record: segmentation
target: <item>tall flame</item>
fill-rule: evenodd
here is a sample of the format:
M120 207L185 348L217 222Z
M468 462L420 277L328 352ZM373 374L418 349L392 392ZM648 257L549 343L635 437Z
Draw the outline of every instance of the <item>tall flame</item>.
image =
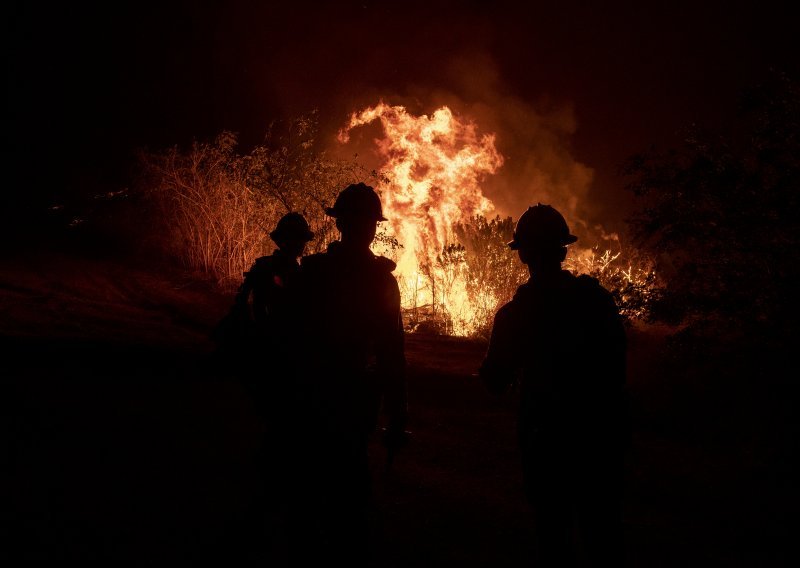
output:
M430 115L413 116L402 106L392 106L382 103L352 114L348 125L339 132L339 141L347 142L352 129L379 120L385 136L376 141L378 152L385 161L382 171L384 177L378 188L392 234L403 247L398 258L396 274L401 288L403 307L408 308L427 305L443 307L451 323L450 333L464 335L471 332L474 309L463 279L446 278L440 258L447 244L453 242L452 227L457 223L465 222L477 215L488 216L494 209L493 204L481 193L480 182L486 175L493 174L503 163L503 159L496 149L494 134L478 135L475 123L457 116L445 105ZM448 286L436 288L437 272L440 281L448 281Z

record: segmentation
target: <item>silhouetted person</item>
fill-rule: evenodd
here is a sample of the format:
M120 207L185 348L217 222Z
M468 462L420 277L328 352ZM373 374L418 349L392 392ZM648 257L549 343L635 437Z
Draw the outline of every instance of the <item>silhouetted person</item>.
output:
M291 212L284 215L270 234L277 247L272 254L257 258L246 273L235 298L235 308L249 324L251 330L242 337L232 356L238 359L238 366L241 371L243 380L255 398L258 410L263 417L274 421L275 413L286 406L287 389L293 382L284 375L292 369L292 350L296 348L298 319L297 307L294 298L294 289L300 268L298 260L303 253L307 244L315 236L301 213Z
M624 394L626 370L626 335L613 297L593 277L575 276L561 268L569 244L576 242L561 214L548 205L537 204L520 216L510 247L518 251L520 260L529 267L530 280L518 288L514 298L496 313L490 344L479 374L493 393L501 393L518 380L521 384L521 405L518 430L526 493L535 516L539 554L542 566L570 566L578 563L580 549L590 566L623 566L621 506L626 422Z
M376 234L377 223L384 220L380 199L371 187L362 183L346 186L326 213L334 218L342 239L330 244L326 252L305 257L301 264L301 297L305 313L303 369L309 394L308 481L313 502L307 517L316 517L320 531L307 546L331 563L349 566L364 564L368 559L369 537L367 516L370 497L370 473L368 461L368 439L377 426L382 407L387 419L383 441L390 452L405 444L406 401L404 339L398 283L392 274L396 263L371 253L370 246Z
M306 220L299 212L289 212L280 219L270 236L277 246L276 250L270 255L259 257L244 275L244 279L237 292L231 310L211 335L217 342L225 364L233 364L244 372L260 372L264 367L264 349L268 347L273 354L282 355L294 340L291 333L287 333L287 325L294 325L297 319L292 290L294 282L299 271L299 258L303 253L308 242L315 237Z
M300 213L290 212L281 218L269 236L278 247L271 255L259 257L245 274L235 298L235 304L229 315L230 325L239 328L221 343L220 364L231 367L245 387L263 424L264 432L257 457L261 486L259 492L248 505L242 524L241 546L255 551L266 546L263 540L265 522L283 524L296 496L296 422L301 411L295 359L299 347L298 330L300 319L294 293L300 269L298 260L308 243L314 236L305 218Z
M262 334L271 339L281 341L284 336L283 324L287 318L294 318L294 308L289 300L289 291L299 270L299 259L303 254L307 243L315 237L301 213L291 212L283 216L278 222L275 229L270 233L270 237L278 247L271 255L257 258L251 268L245 275L245 279L237 295L237 301L247 303L249 294L252 295L252 315Z

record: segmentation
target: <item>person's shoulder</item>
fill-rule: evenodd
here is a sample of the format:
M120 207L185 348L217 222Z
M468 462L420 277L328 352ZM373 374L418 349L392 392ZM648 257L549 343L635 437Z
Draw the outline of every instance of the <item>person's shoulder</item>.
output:
M587 301L599 306L603 306L613 311L617 310L616 300L611 292L596 278L585 274L575 277L575 283L582 295Z
M392 260L386 257L380 255L376 255L374 259L374 265L377 271L383 273L389 274L393 272L397 267L396 263Z
M519 286L512 299L507 302L498 309L495 315L495 321L502 321L517 317L517 315L524 311L526 303L530 303L528 297L530 293L530 288L527 283Z
M610 293L597 278L586 274L582 274L574 277L575 284L578 288L587 293L599 295L605 295L610 296Z
M530 281L526 281L518 286L512 298L504 307L508 306L508 310L514 310L525 304L530 302L533 295L535 295L535 288Z
M595 277L591 276L587 274L579 274L581 275L573 276L574 280L577 285L583 288L588 290L592 290L603 289L602 285L599 280Z
M340 274L342 269L338 262L336 257L329 250L308 255L301 259L298 273L301 281L318 283L320 285L325 285L332 278Z
M267 272L271 270L273 262L271 255L262 256L255 259L248 272L252 275L255 275Z
M396 278L393 273L396 268L396 263L387 257L376 255L370 264L371 265L369 278L382 288L394 294L399 294L399 286Z
M498 309L495 315L495 319L504 319L509 317L517 311L518 307L518 302L515 302L512 298L512 300L506 303Z
M526 326L526 322L530 322L530 318L527 317L527 311L525 306L525 302L515 297L506 303L498 309L494 316L493 323L493 331L500 337L506 336L510 333L520 333Z
M329 254L322 252L318 253L315 253L302 257L300 261L300 266L305 269L317 269L321 267L326 265L329 261Z

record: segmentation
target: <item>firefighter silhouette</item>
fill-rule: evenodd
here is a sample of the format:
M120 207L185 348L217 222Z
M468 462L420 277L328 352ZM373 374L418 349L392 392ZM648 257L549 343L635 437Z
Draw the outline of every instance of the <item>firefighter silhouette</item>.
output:
M287 313L291 305L287 298L287 290L291 288L292 281L299 269L298 259L302 256L307 243L313 239L314 235L305 219L299 212L289 212L278 221L275 229L269 235L278 247L271 255L258 258L248 272L240 292L240 300L246 301L246 295L249 290L252 294L252 309L253 317L264 333L273 338L281 336L281 327L284 320L291 315Z
M217 344L220 357L225 364L232 364L243 372L253 367L253 358L260 358L260 351L269 343L287 344L291 335L286 333L286 326L295 320L295 304L292 292L292 284L299 271L299 258L303 253L307 244L314 237L305 218L298 212L289 212L280 219L270 236L277 246L276 250L270 255L257 258L248 271L244 273L244 278L235 295L233 306L212 332L212 338ZM283 352L279 347L274 352Z
M240 556L264 547L264 526L286 526L289 509L294 506L297 459L297 426L302 404L295 361L301 342L299 334L299 303L295 293L300 270L299 258L314 235L302 214L291 211L281 218L269 235L277 246L273 254L257 258L247 272L236 294L233 307L213 332L218 344L217 363L234 374L244 387L262 424L263 432L255 459L260 482L242 517L230 527L241 547ZM278 549L286 548L282 543L271 542Z
M490 391L500 394L519 381L521 400L518 435L522 457L525 491L535 519L541 566L573 565L582 556L593 566L622 566L621 509L624 450L626 441L626 417L624 393L626 376L626 334L613 297L593 277L575 276L561 267L569 245L576 241L562 215L548 204L531 207L519 218L510 247L518 251L520 260L529 267L530 278L496 314L488 350L479 372Z
M293 363L290 355L297 341L297 309L294 290L300 267L298 260L303 253L307 244L314 236L305 218L299 212L289 212L281 218L269 236L278 246L271 255L258 257L246 274L235 298L235 307L250 327L239 339L241 344L237 355L245 384L253 392L260 414L267 418L274 417L277 410L274 405L285 405L285 393L276 392L282 385L287 386L292 382L280 377L291 369Z
M371 490L368 457L368 441L380 421L381 407L387 419L382 441L390 453L406 443L406 396L404 339L398 284L393 275L394 262L371 252L370 245L376 233L377 222L384 221L380 199L372 187L359 182L344 188L326 213L334 218L342 238L331 243L326 252L303 257L301 264L299 291L303 307L303 342L302 373L308 401L307 462L303 469L310 476L306 483L311 512L304 520L317 519L317 525L305 527L318 541L307 546L305 552L319 555L328 562L351 566L367 563L369 555L368 510Z

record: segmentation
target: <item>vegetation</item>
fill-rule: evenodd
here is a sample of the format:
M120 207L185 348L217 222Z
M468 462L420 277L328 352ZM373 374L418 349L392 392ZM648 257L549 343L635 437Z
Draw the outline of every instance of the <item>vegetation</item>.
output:
M577 252L568 256L565 263L566 268L576 274L587 274L597 279L613 295L621 314L626 322L637 320L647 321L652 319L652 307L660 302L663 286L652 257L630 247L613 252L608 249L601 252L596 247Z
M423 311L415 304L406 314L412 328L419 325L448 333L459 316L470 320L457 323L472 330L473 335L486 338L490 335L494 314L500 306L512 299L517 287L528 279L528 268L520 262L517 253L506 245L513 237L515 223L512 217L488 219L477 215L466 222L453 226L453 242L444 247L434 266L422 266L422 273L430 290L439 291L434 297L449 298L456 282L463 281L472 310L468 315L448 313L446 302ZM570 248L564 267L576 274L587 274L598 279L613 295L625 321L644 320L650 318L650 307L659 297L661 290L652 258L631 249L606 250Z
M631 178L630 187L639 200L640 208L632 223L637 244L657 257L659 271L665 275L668 284L658 302L654 303L654 318L685 325L684 335L740 340L766 339L771 342L795 336L798 306L794 284L800 277L800 217L797 210L800 193L800 146L798 136L800 121L800 99L796 85L787 76L775 73L768 81L743 95L739 117L725 132L710 134L695 126L689 131L682 147L665 152L652 151L632 157L624 169Z
M268 253L272 246L268 235L281 216L290 211L302 212L318 237L309 244L309 252L318 252L334 238L335 228L331 219L323 214L323 207L331 204L342 186L367 178L371 175L354 162L331 159L315 149L316 119L313 115L291 121L280 128L277 124L270 129L264 143L245 153L238 152L236 134L224 131L212 142L196 142L187 150L174 147L162 152L141 154L141 160L146 177L145 190L149 198L157 204L157 214L168 250L187 265L213 276L224 289L229 290L241 283L242 274L257 257Z
M153 217L167 251L189 267L209 275L228 292L240 284L243 274L257 257L268 253L273 247L268 235L280 217L290 210L304 213L317 237L310 243L308 253L323 250L336 236L334 221L323 213L324 207L333 203L339 190L350 183L367 180L379 186L380 174L364 170L356 161L333 160L315 148L316 118L313 114L271 128L264 143L245 153L239 149L236 135L225 131L210 142L195 142L187 149L173 147L161 152L142 152L141 159L144 175L144 195L155 207ZM518 286L527 279L527 270L507 244L512 238L515 223L510 217L489 219L478 216L452 227L452 240L430 265L420 266L421 285L435 299L431 305L420 305L414 294L403 294L413 305L406 310L406 321L411 329L426 327L444 334L467 329L474 335L485 337L490 333L494 314L498 307L511 299ZM644 318L655 291L655 274L650 265L621 252L572 251L567 266L570 270L595 276L614 293L625 318ZM403 245L383 228L376 237L382 253L395 258ZM450 301L455 294L467 294L470 309L458 314Z

